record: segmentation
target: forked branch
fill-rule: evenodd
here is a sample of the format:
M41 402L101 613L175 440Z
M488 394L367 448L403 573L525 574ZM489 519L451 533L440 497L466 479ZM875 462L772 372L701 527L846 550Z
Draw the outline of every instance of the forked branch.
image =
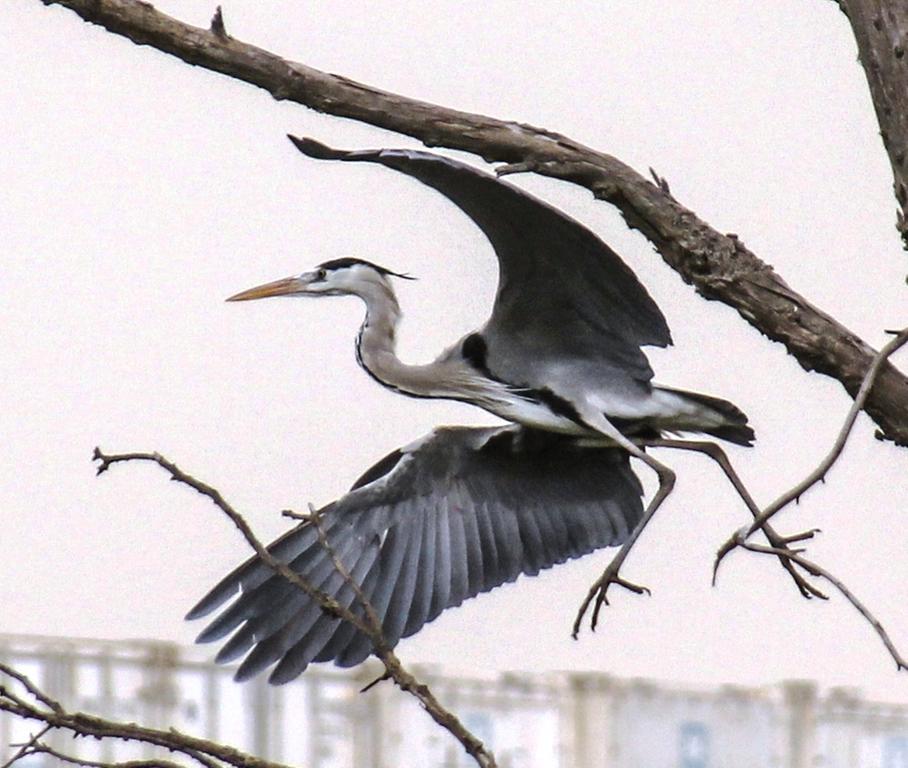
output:
M895 662L897 670L908 670L908 663L896 648L889 635L881 623L876 617L841 580L817 564L804 558L802 550L793 550L789 548L781 549L771 546L756 544L745 539L742 533L738 533L738 546L753 552L772 555L789 560L795 564L826 580L837 589L856 610L867 620L884 644L887 650Z
M317 527L320 542L327 550L338 572L351 587L364 609L363 617L338 603L333 597L314 587L284 563L274 557L255 535L241 514L228 503L217 489L197 479L160 454L139 452L107 455L96 447L93 458L99 462L97 473L101 474L117 463L133 461L152 462L168 472L173 480L188 486L211 500L238 528L261 562L304 592L332 615L351 624L370 638L377 656L384 666L388 676L402 690L416 698L434 721L453 735L481 768L496 768L495 757L482 742L465 727L455 714L441 704L428 687L407 670L387 644L377 615L341 561L328 543L317 512L311 510L309 518Z
M870 624L881 639L895 662L898 670L908 670L904 657L900 654L882 624L866 606L841 580L819 565L803 556L803 549L792 549L787 545L811 538L815 531L784 538L782 547L769 533L770 546L754 544L747 539L758 530L775 532L769 526L770 519L793 501L797 500L808 490L823 479L841 455L853 429L856 420L872 390L887 359L908 343L908 326L900 331L889 331L894 336L875 356L865 375L863 382L832 447L816 468L801 481L780 496L764 509L755 514L753 523L732 535L719 550L714 565L714 580L720 564L729 553L739 547L749 551L774 555L784 562L788 560L790 573L794 574L794 565L802 568L812 576L824 579L836 588L846 599ZM747 505L754 512L751 500Z
M797 501L808 490L823 479L840 456L852 431L855 422L877 381L879 375L889 357L895 353L908 342L908 327L897 332L891 332L893 337L874 357L866 372L860 388L832 447L817 467L801 481L785 492L758 514L752 524L742 532L736 532L719 550L714 567L714 573L725 557L739 545L742 538L746 539L757 530L763 528L770 519L793 501Z

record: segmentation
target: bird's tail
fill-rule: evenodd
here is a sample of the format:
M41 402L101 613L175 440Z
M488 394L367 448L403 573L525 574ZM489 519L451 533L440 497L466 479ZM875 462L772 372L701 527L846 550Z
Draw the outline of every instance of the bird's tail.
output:
M690 419L690 424L679 423L676 427L680 430L702 432L739 445L751 446L755 438L754 430L748 425L748 418L737 406L726 400L694 392L658 387L658 391L666 393L677 398L684 403L688 412L685 416ZM668 430L673 427L667 425Z

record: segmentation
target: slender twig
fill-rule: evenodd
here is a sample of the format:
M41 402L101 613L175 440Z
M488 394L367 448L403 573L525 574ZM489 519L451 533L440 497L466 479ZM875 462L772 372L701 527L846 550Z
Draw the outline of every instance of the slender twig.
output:
M51 730L51 726L47 725L35 734L31 736L29 740L23 744L19 745L10 745L20 747L9 760L4 763L0 768L10 768L19 760L34 752L40 740L45 734Z
M870 624L881 638L900 669L906 668L902 659L882 625L840 578L803 556L803 549L791 549L790 544L812 539L818 528L787 536L780 535L770 526L767 519L760 520L766 514L757 505L721 447L712 442L663 439L637 439L637 445L699 452L707 455L718 464L755 519L753 530L740 530L735 535L735 545L754 551L775 555L792 577L804 596L828 599L826 595L805 579L795 568L800 568L813 577L824 579L834 586ZM835 447L830 453L833 462L840 454L861 405L860 400L856 400ZM596 595L597 601L594 611L594 619L602 604L608 604L607 599L597 597L597 589L601 593L600 579L589 591L573 626L575 639L583 612ZM908 329L895 333L895 338L880 351L881 362L908 341ZM771 546L744 544L747 535L761 529ZM648 591L618 579L613 563L608 567L615 572L611 574L607 571L603 578L637 592ZM873 382L873 371L869 371L860 392L865 398Z
M800 550L782 549L771 546L761 545L749 541L744 537L743 531L738 533L739 539L738 546L753 552L774 555L778 557L785 557L804 569L809 570L827 581L837 589L848 601L871 625L884 644L897 666L897 670L908 670L908 662L898 651L882 624L860 599L839 579L817 564L804 558Z
M216 768L221 762L240 768L289 768L277 762L265 760L220 743L188 735L173 728L166 730L150 728L131 723L124 723L81 712L56 711L11 698L0 690L0 711L9 713L23 719L35 720L53 729L68 731L78 736L141 742L179 753L199 762L207 768Z
M366 693L374 687L383 682L391 679L389 674L386 672L377 677L360 689L360 693Z
M40 743L30 750L28 754L44 754L66 763L87 768L186 768L181 764L171 760L153 759L134 760L115 762L89 760L66 754L52 748L46 744Z
M57 701L46 694L25 675L4 663L0 663L0 673L16 680L26 689L28 693L51 710L58 713L63 711L62 705ZM9 691L3 690L3 695L11 698L15 698Z
M310 503L308 518L315 527L320 546L326 551L331 559L334 568L344 581L352 590L357 601L363 609L365 616L365 622L369 630L368 634L378 655L390 650L385 639L381 620L375 611L374 607L364 594L360 585L353 577L328 540L322 521L321 513Z
M92 458L99 463L97 474L101 474L117 463L136 461L152 462L169 472L172 480L184 484L210 499L236 526L246 541L265 565L302 590L309 596L318 601L322 608L330 614L348 621L363 631L368 633L368 629L360 618L343 608L333 597L313 586L282 562L273 557L258 539L246 521L223 497L217 489L182 471L177 465L158 453L138 452L110 455L105 454L96 446Z
M858 415L862 411L879 373L890 356L902 347L908 340L908 327L894 333L894 337L877 352L866 372L861 385L836 439L832 447L817 467L801 481L780 496L757 515L752 524L742 532L745 539L761 528L776 514L793 501L797 500L809 489L824 478L843 451ZM714 574L725 557L740 544L742 530L732 535L719 549L714 565Z
M330 614L350 623L373 640L374 651L397 686L417 699L433 720L452 734L481 768L496 768L497 764L493 755L476 736L472 734L454 714L440 703L428 687L407 670L386 643L381 628L381 624L373 610L367 611L365 618L354 613L325 592L314 587L284 563L276 559L257 538L244 518L227 502L219 491L182 470L174 463L158 453L137 452L107 455L96 447L92 458L99 463L97 473L101 474L117 462L142 461L155 463L168 472L173 480L186 485L212 500L215 505L230 518L259 558L266 566L302 590ZM335 553L334 565L343 578L348 579L364 602L369 603ZM310 507L309 520L318 520L319 514ZM323 546L327 544L320 532L320 540Z
M849 410L843 425L831 449L814 471L767 507L753 522L747 532L747 537L764 525L773 515L793 501L797 500L814 485L824 479L826 474L842 453L858 416L864 408L868 397L886 360L908 342L908 327L894 334L892 339L883 346L875 356L867 372L856 396Z

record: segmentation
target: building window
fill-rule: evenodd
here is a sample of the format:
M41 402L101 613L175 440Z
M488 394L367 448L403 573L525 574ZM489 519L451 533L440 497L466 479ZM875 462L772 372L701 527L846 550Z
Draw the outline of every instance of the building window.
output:
M679 768L708 768L709 750L709 734L705 725L698 722L688 722L682 724L680 731L679 749L680 755Z
M908 768L908 736L895 736L891 737L887 737L883 742L882 768Z

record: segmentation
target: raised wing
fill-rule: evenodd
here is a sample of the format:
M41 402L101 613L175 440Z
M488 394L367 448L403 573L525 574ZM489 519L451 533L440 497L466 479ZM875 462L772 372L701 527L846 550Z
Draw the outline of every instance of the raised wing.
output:
M622 543L640 518L642 490L624 452L613 448L580 447L572 438L513 427L485 428L441 427L410 446L395 451L371 468L345 496L322 510L322 528L330 546L348 569L381 619L386 641L392 647L449 608L479 593L600 548ZM235 677L246 679L277 663L268 680L279 684L297 677L310 663L332 661L341 666L358 665L373 651L371 641L349 624L327 615L315 601L253 557L226 577L188 613L189 620L205 616L241 592L199 636L200 643L219 640L233 633L216 657L222 663L247 655ZM271 544L269 550L310 582L361 616L364 612L310 523L301 524Z
M538 362L558 362L565 359L601 360L611 370L623 370L634 380L649 381L653 374L639 346L667 346L672 340L663 314L626 264L590 230L560 211L516 187L464 163L426 152L396 149L350 151L334 150L312 139L288 137L306 155L320 159L373 162L398 170L441 192L466 213L486 234L499 258L499 284L492 315L484 330L492 347L511 351L518 362L532 357Z

